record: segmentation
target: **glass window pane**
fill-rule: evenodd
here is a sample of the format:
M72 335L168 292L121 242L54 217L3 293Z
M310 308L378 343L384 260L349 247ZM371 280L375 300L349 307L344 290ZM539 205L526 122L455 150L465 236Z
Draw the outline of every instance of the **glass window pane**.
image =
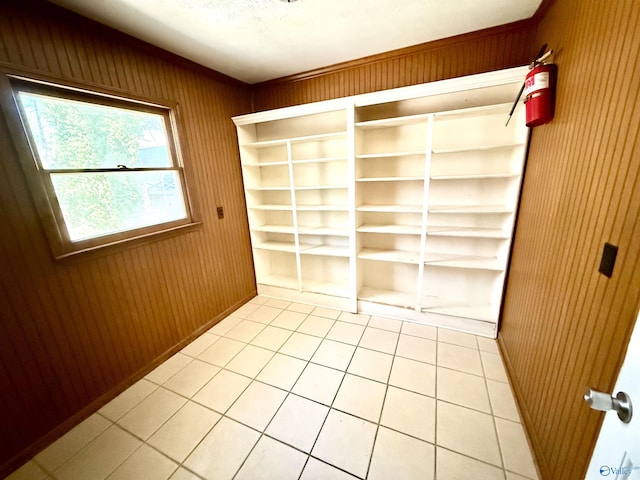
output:
M162 223L185 219L187 215L178 171L164 171L83 173L52 173L51 178L71 240L78 241Z
M19 92L19 98L26 116L25 120L35 142L35 146L44 169L74 169L115 168L119 165L125 165L130 168L155 167L172 167L163 115L155 114L25 92Z

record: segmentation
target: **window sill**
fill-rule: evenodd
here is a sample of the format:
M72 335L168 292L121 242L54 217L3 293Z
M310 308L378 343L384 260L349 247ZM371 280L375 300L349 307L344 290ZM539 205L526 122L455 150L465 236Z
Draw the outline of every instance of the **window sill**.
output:
M194 231L202 227L203 222L192 222L187 224L173 227L112 242L66 253L54 256L55 261L65 263L72 263L101 257L144 245Z

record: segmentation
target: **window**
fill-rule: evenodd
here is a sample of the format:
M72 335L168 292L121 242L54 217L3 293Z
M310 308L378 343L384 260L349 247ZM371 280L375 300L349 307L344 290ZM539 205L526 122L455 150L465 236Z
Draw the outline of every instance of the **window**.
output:
M33 159L36 179L31 182L41 198L45 226L55 256L61 256L147 235L193 223L185 186L184 172L178 157L171 113L169 108L13 78L11 85Z

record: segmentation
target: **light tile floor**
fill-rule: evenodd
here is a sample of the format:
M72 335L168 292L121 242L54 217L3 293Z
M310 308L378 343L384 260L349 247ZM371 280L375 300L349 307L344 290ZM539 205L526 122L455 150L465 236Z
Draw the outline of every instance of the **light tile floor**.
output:
M92 479L331 480L363 479L480 480L536 479L536 472L498 350L493 340L398 320L353 314L257 296L146 376L20 468L8 479Z

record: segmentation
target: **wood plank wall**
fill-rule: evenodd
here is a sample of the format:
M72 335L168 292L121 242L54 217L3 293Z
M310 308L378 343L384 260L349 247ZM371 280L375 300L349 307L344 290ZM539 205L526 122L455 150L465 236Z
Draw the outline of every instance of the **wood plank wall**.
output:
M496 70L527 64L538 49L530 44L535 35L534 22L526 20L510 24L368 57L362 59L255 85L254 90L254 110L259 111L359 94Z
M0 67L18 68L59 79L114 89L123 93L179 102L182 144L204 225L197 230L100 257L65 263L52 260L3 118L0 114L0 478L56 436L91 412L207 325L255 294L255 284L235 131L231 116L251 111L248 86L156 49L47 3L30 1L0 3ZM219 221L215 215L218 204L225 208L225 218Z
M537 34L537 44L548 43L557 53L555 60L559 67L557 113L553 123L533 130L500 337L518 399L544 479L583 479L603 415L588 408L581 398L587 386L611 393L640 304L640 42L640 11L637 0L596 1L557 0L542 19ZM604 241L620 247L611 280L598 273Z

